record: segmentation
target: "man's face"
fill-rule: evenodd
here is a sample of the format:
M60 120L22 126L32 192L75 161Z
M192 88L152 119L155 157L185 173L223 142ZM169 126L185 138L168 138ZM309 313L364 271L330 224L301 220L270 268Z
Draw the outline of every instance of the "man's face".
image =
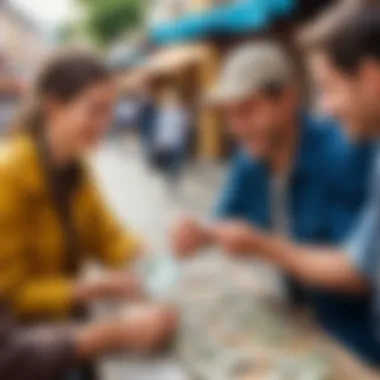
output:
M295 112L294 102L289 99L295 100L289 91L285 91L277 96L273 96L264 94L255 95L245 100L227 105L223 109L224 120L226 120L229 131L232 135L248 152L256 157L264 159L271 156L286 132L284 125L285 120L289 120L289 116Z
M339 71L323 53L318 52L311 55L310 60L312 72L320 92L320 99L322 107L325 112L341 121L343 126L351 138L355 140L366 140L374 137L378 135L380 131L380 65L371 63L364 63L352 74L347 74Z

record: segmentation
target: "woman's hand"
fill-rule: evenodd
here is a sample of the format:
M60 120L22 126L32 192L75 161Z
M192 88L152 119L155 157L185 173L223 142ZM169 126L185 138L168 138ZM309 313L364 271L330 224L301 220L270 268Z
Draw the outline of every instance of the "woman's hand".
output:
M138 244L133 254L133 262L137 261L142 260L150 255L152 251L153 251L151 246L147 241L143 240L141 240Z
M121 332L125 338L126 348L130 349L133 351L152 351L164 346L173 336L178 324L177 315L174 310L164 306L150 306L145 304L145 305L132 306L126 313L122 321Z
M177 327L177 314L171 309L164 306L138 305L130 308L125 315L114 321L96 323L88 326L84 326L77 331L76 337L77 355L82 359L93 359L100 355L115 350L125 349L132 352L147 353L157 350L164 346L172 338Z
M87 281L82 281L76 284L74 291L74 300L75 304L84 304L99 299L137 299L142 298L144 293L142 284L139 278L135 275L129 272L112 272L99 279Z

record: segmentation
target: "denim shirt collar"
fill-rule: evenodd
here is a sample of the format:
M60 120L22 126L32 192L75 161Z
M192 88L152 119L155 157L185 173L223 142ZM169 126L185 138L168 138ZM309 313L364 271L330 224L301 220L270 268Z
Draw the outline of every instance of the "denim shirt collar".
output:
M311 148L315 142L313 140L311 129L313 122L311 117L304 111L298 111L297 128L299 129L298 136L298 141L294 159L290 172L291 177L298 176L308 172L313 162L312 150ZM259 168L262 174L271 175L270 167L267 163L263 161L259 161Z

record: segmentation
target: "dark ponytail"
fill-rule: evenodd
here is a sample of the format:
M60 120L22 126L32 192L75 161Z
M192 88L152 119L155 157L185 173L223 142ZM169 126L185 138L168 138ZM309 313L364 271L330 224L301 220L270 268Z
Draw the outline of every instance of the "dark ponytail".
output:
M46 99L53 99L63 103L68 102L73 100L85 90L95 84L107 80L111 77L111 73L101 59L87 52L66 52L56 56L49 62L43 68L37 76L33 86L24 103L16 120L12 129L12 133L28 133L36 136L44 127L45 121L45 112L44 107Z
M42 104L33 96L29 94L27 99L22 102L21 107L16 116L13 124L10 131L12 135L22 133L26 133L30 134L34 136L38 135L44 124L44 112L42 108Z

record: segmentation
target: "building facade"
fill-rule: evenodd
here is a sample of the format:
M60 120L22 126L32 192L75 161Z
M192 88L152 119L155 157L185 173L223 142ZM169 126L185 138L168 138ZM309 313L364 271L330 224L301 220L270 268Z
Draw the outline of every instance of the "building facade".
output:
M13 75L17 77L21 80L28 81L37 68L46 57L48 50L48 44L43 34L38 28L36 24L26 15L7 1L0 2L0 54L4 73L5 69L9 75Z

